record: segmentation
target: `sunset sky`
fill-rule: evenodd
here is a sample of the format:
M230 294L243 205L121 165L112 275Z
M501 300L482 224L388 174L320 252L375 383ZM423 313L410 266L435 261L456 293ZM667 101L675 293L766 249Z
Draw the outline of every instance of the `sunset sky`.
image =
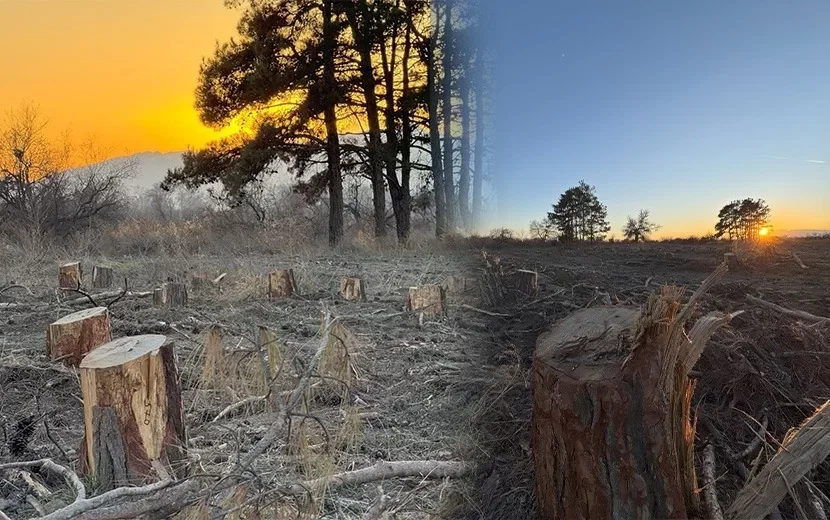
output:
M719 208L733 198L764 197L772 208L774 229L830 229L830 3L821 0L790 3L762 0L680 2L616 1L569 2L530 0L519 10L510 2L487 0L492 3L495 24L485 32L497 52L497 161L507 184L507 215L497 224L520 228L545 215L560 193L582 179L596 186L618 236L625 217L647 207L662 226L661 236L710 232ZM233 37L239 12L227 9L221 0L0 0L0 115L28 100L38 105L55 135L69 128L78 139L93 136L114 156L150 151L170 152L200 146L221 135L200 125L192 104L200 60L212 53L216 42Z
M193 106L193 94L201 59L212 54L217 40L224 41L234 35L239 13L226 8L221 0L0 0L0 117L26 100L35 103L49 120L51 129L56 135L68 127L78 139L93 136L115 156L145 151L178 151L190 146L199 146L220 135L201 126Z

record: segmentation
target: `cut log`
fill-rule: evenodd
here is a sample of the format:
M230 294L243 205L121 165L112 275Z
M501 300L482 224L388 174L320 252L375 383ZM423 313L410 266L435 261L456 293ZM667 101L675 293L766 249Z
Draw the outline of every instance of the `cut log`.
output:
M681 310L682 289L670 287L650 297L643 310L620 307L599 307L579 310L554 325L539 337L534 355L532 375L533 401L532 444L535 472L535 487L540 519L615 519L619 518L682 519L701 513L694 466L694 429L690 420L690 403L694 385L687 375L712 333L734 316L713 313L703 318L686 334L683 327L695 298L723 273L718 269Z
M289 269L279 270L269 273L268 278L268 297L272 299L291 298L296 291L296 285L294 277L293 270Z
M732 271L736 270L738 267L738 259L737 255L733 252L728 252L723 254L723 260L727 265L729 270Z
M81 469L84 474L94 477L103 491L125 485L138 485L171 477L181 478L186 476L186 439L180 388L173 343L160 335L143 335L120 338L99 347L85 357L80 366L81 386L84 405L85 433L81 448Z
M66 365L78 366L86 355L95 348L111 341L111 327L107 307L95 307L70 314L49 325L46 335L47 355L53 360L62 359Z
M76 289L82 285L82 274L80 261L60 265L59 272L59 288L65 290L72 290Z
M340 280L340 294L346 301L365 301L366 299L364 283L362 279L353 277L345 277Z
M187 307L188 299L187 285L183 283L167 282L159 288L154 289L153 298L154 305L160 307Z
M538 275L536 271L526 270L518 270L511 275L512 281L512 287L515 292L514 296L518 299L526 297L535 297L538 293Z
M113 283L113 270L111 267L101 266L93 266L92 283L92 289L104 289L112 287Z
M443 286L446 292L452 294L460 294L465 292L467 287L466 281L467 283L466 277L458 275L449 275L444 281Z
M439 285L426 285L418 287L411 287L408 294L407 305L408 310L422 313L424 317L433 318L445 315L445 291L443 287Z

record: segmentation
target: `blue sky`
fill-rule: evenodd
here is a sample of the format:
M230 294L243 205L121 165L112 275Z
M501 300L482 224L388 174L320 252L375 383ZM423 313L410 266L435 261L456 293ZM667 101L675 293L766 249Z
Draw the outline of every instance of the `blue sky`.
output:
M608 207L613 232L618 235L625 216L646 207L663 226L662 235L700 234L712 228L719 207L734 198L761 197L771 204L775 229L830 228L830 1L793 2L754 0L709 1L552 1L530 0L511 2L487 0L492 20L486 36L496 51L496 138L497 170L506 184L504 225L524 228L531 219L542 217L561 192L583 179L596 186L599 197Z

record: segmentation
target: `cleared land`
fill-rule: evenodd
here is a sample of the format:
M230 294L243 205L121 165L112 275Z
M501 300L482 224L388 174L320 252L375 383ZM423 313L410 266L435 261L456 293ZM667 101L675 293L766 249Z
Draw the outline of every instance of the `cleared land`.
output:
M280 391L290 390L320 341L321 312L328 309L351 332L346 355L327 360L332 376L317 381L302 411L313 418L294 417L291 430L256 465L266 482L294 483L391 460L473 460L481 463L481 471L473 477L427 481L420 478L388 479L381 484L399 518L528 518L533 508L529 436L530 394L528 373L535 339L546 326L576 309L595 305L640 305L659 285L678 284L693 290L722 260L728 244L675 242L574 247L495 244L440 250L333 253L293 255L142 256L104 259L64 257L10 263L8 277L26 288L10 288L0 293L0 416L6 441L0 449L0 462L47 457L75 468L84 425L77 372L48 361L45 344L48 324L71 312L93 305L88 301L66 304L77 296L56 293L58 265L79 259L90 276L93 264L111 265L117 286L126 276L131 291L150 291L169 279L189 283L189 305L162 309L148 299L128 295L111 305L112 337L159 332L176 340L184 393L190 452L199 472L217 473L261 439L273 417L261 400L219 416L229 405L263 394L262 367L251 340L264 325L277 335L282 363ZM784 314L747 297L751 296L791 309L826 316L830 313L830 239L788 241L739 255L742 264L704 297L698 312L747 310L714 338L695 369L698 448L707 440L715 442L721 500L726 506L742 483L738 462L750 468L759 451L773 452L777 441L830 396L830 371L825 367L830 351L830 326ZM507 271L526 269L539 272L539 294L513 302L484 302L482 288L488 289L481 249L500 258ZM443 283L449 275L466 276L467 290L447 293L448 317L423 319L404 309L409 286ZM329 490L321 504L328 518L360 518L378 497L377 483ZM1 509L16 518L35 514L24 496L32 491L8 473L0 485ZM267 299L267 272L292 267L299 293L286 301ZM356 276L365 281L366 301L346 301L337 296L341 277ZM216 345L215 325L221 327L222 367L213 378L205 373L205 344ZM750 448L759 426L754 421L767 423L769 448L757 447L736 463L728 456ZM287 513L297 505L294 499L271 496L260 506ZM830 470L824 464L810 479L830 496ZM9 454L9 444L22 430L31 432L22 455ZM192 286L194 273L212 279L227 272L219 285ZM62 482L44 479L51 491L63 489ZM68 498L57 493L45 507ZM785 517L792 513L786 501L781 508Z

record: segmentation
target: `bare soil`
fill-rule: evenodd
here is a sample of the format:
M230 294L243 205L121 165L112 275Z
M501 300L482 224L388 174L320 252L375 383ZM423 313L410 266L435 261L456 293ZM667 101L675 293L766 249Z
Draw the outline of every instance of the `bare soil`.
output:
M158 332L175 339L182 374L190 452L199 471L213 472L232 461L261 438L273 415L254 405L213 423L213 418L227 406L255 393L255 384L207 390L201 383L202 347L208 328L220 325L226 351L249 351L258 326L264 325L277 332L286 361L286 389L318 346L322 311L328 309L354 333L357 339L350 353L356 379L345 404L339 398L316 399L307 410L321 421L305 421L305 430L321 446L342 428L344 412L360 414L360 434L352 444L324 448L335 454L333 472L361 468L382 460L478 460L483 469L475 478L436 482L411 479L383 482L383 492L397 499L398 518L453 518L522 519L532 517L529 370L536 336L547 326L577 308L601 304L639 305L662 284L679 284L692 290L721 262L726 243L607 244L569 248L559 245L468 244L447 250L248 255L57 258L17 263L9 268L9 279L27 287L0 292L0 417L5 441L0 448L0 462L47 457L75 468L83 429L78 373L47 361L44 334L49 323L88 304L66 306L55 290L59 263L81 259L86 275L97 262L114 267L116 279L128 278L130 290L147 291L168 279L188 281L193 273L226 274L221 291L194 291L186 309L153 308L152 298L124 298L110 306L114 337ZM698 446L714 441L724 477L718 484L722 502L727 505L742 482L727 453L742 451L755 436L755 421L767 417L771 444L830 396L830 371L824 367L830 355L830 332L826 326L803 323L747 301L747 294L790 308L827 316L830 312L830 239L786 241L741 255L742 265L705 297L698 312L747 310L716 336L694 371L699 379L694 402L698 415ZM482 247L515 269L537 269L541 288L536 298L491 307L481 299ZM448 294L448 317L422 321L404 309L407 287L441 281L458 273L469 278L468 291ZM297 439L288 437L270 451L258 469L275 481L296 482L309 477L308 461L296 453ZM328 493L322 506L323 518L360 518L379 494L374 484ZM0 508L14 518L33 516L25 485L7 473L0 482ZM288 301L268 301L263 277L270 269L292 267L301 293ZM366 281L367 302L344 302L336 294L341 276L359 276ZM32 419L36 425L22 455L11 455L8 446L24 421ZM822 466L811 479L830 496L830 473ZM61 485L43 478L49 488L56 491ZM802 269L791 255L793 251L808 268ZM786 503L781 506L786 518L791 511ZM742 462L751 467L755 454Z

